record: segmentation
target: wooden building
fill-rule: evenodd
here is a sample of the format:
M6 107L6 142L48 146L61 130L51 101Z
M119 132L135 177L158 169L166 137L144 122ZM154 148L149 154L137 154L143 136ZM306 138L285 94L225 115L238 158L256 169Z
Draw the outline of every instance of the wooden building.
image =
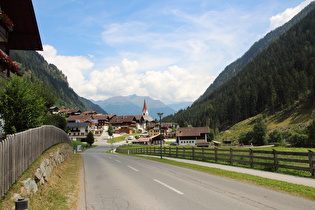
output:
M13 73L20 75L22 75L19 71L19 66L9 57L10 53L10 50L43 50L39 32L35 15L33 5L31 0L0 0L0 74L9 77Z

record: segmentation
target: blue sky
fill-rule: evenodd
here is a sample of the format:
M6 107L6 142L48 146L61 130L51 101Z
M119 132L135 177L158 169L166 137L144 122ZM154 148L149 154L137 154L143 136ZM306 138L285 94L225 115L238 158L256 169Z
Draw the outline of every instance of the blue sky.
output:
M44 49L41 53L48 62L56 65L67 77L71 87L81 96L89 99L102 100L115 96L125 96L135 94L142 96L148 96L160 100L166 104L185 101L194 101L201 95L225 67L245 53L253 43L259 40L268 32L289 20L313 0L232 0L221 1L207 0L62 0L33 0L34 7Z

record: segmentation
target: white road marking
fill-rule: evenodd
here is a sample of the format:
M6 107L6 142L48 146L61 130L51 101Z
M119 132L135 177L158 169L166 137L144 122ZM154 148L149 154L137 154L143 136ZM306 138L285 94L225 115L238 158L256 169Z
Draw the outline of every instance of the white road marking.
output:
M130 166L127 166L133 170L138 172L139 170L136 169Z
M168 188L181 195L185 194L184 193L166 184L156 179L153 180L164 186Z
M120 163L122 162L116 159L115 160L115 161Z

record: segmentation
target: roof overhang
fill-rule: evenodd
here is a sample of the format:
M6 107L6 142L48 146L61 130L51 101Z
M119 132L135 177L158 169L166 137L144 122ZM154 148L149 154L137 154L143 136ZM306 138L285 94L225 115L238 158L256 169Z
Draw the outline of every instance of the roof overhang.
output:
M1 8L9 17L12 21L14 25L13 31L9 33L8 48L11 50L43 50L39 32L35 15L33 5L31 0L0 0L0 4Z

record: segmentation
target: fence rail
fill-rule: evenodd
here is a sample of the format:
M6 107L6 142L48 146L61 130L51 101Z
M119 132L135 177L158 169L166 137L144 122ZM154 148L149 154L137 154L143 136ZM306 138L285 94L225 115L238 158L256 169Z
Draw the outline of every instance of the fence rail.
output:
M205 161L209 160L216 161L222 161L227 162L230 164L236 163L250 166L252 169L255 166L259 166L268 167L273 170L276 170L280 168L291 169L310 172L313 177L315 174L315 164L314 157L315 153L310 150L307 152L298 152L278 151L274 150L270 151L263 150L243 149L234 149L232 148L228 149L189 147L162 147L162 155L171 157L192 159ZM115 150L120 153L135 154L160 155L160 148L156 147L142 147L125 149L120 147Z
M60 143L67 143L72 146L72 143L67 134L63 130L58 128L54 126L43 126L41 127L35 128L22 132L12 135L7 136L7 138L0 143L0 198L2 198L7 191L15 182L18 177L40 156L45 150L54 145Z

